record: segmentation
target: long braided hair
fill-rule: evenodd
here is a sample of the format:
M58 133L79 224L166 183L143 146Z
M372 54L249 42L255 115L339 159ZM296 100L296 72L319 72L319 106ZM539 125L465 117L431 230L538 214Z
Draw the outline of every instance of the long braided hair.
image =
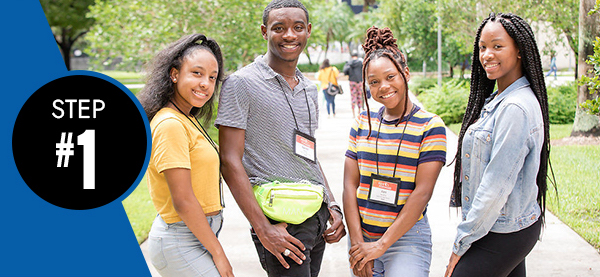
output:
M404 70L407 68L407 63L405 55L399 50L392 32L388 27L380 29L374 26L367 30L364 44L362 46L366 57L363 62L362 72L363 80L363 95L364 99L367 99L367 92L366 88L367 84L366 79L366 75L367 67L370 61L383 57L390 59L393 63L402 77L405 84L405 105L402 114L406 113L408 102L408 80ZM369 137L371 133L371 122L370 111L368 101L365 101L366 104L369 127L369 133L367 137ZM396 126L400 123L400 119L396 124Z
M533 32L529 24L520 17L513 14L491 13L488 18L483 20L477 31L472 58L471 91L459 136L457 153L455 157L454 185L451 200L451 206L461 206L461 194L462 190L461 173L461 150L464 136L466 131L479 117L485 101L493 92L496 81L488 79L485 71L479 60L479 43L482 30L488 22L500 22L508 34L515 42L521 54L523 71L541 108L544 127L544 139L541 154L540 165L536 181L538 188L537 201L542 210L542 221L545 214L547 183L550 150L549 121L547 92L538 49ZM550 164L550 171L553 171Z
M212 97L201 107L192 107L191 113L194 117L203 119L205 125L209 122L212 116L214 107L214 102L218 95L219 86L224 77L223 62L222 53L219 46L215 40L208 38L202 34L193 34L184 36L175 42L169 45L155 56L151 62L146 65L146 69L149 74L147 78L146 84L140 92L138 98L144 109L150 122L157 112L162 108L167 105L175 93L175 85L171 79L170 74L172 68L180 70L185 59L195 53L196 50L203 49L208 51L214 55L218 64L218 68L217 83Z

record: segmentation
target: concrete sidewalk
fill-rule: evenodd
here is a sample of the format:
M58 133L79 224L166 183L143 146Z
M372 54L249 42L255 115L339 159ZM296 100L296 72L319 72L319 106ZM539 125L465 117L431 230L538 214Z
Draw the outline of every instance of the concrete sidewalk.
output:
M547 211L546 226L543 230L543 236L527 259L528 276L600 276L600 254L577 234ZM350 107L350 90L347 81L341 81L345 94L336 96L336 118L328 118L325 106L320 107L319 129L316 134L319 159L337 202L341 204L344 156L347 146L349 130L354 120ZM428 214L433 236L433 256L430 276L443 276L447 262L450 256L457 225L460 220L457 210L448 207L453 177L453 167L443 167L428 208ZM225 199L227 206L224 211L224 226L219 238L227 254L237 276L266 276L260 265L249 231L250 225L238 207L230 192L226 189ZM351 276L347 255L347 239L343 238L341 242L327 246L320 275L326 277ZM457 137L447 129L448 152L447 157L448 163L453 159L457 145ZM142 243L141 248L153 276L160 276L149 262L146 243ZM382 105L370 99L371 110L376 111ZM323 98L321 91L318 97Z

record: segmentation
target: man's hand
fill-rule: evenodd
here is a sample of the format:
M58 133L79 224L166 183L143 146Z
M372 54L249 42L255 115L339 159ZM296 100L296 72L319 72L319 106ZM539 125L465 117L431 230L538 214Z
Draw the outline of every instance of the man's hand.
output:
M346 235L345 227L342 218L342 214L337 211L333 210L329 208L330 217L329 220L331 227L324 231L323 235L326 242L329 243L335 243L337 242Z
M286 269L290 268L283 255L287 248L291 253L287 256L300 265L306 258L302 251L306 250L306 249L302 242L289 234L286 229L288 224L282 222L274 225L272 225L262 232L256 234L264 247L275 256Z

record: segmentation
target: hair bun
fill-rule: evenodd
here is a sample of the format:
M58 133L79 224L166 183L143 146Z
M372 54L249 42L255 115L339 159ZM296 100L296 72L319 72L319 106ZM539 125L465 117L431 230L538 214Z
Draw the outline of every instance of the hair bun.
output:
M397 39L394 38L391 30L387 27L380 29L374 26L368 29L366 35L365 42L362 46L366 56L372 52L378 49L389 49L393 51L395 49L399 49L396 43Z

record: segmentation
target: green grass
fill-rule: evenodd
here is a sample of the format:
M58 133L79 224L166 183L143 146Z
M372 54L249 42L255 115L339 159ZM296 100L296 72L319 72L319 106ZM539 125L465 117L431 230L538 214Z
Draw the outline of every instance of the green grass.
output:
M600 209L600 172L598 169L598 161L600 161L600 146L596 145L591 146L573 145L565 146L552 147L551 160L557 184L558 195L554 192L553 188L549 188L547 204L550 211L598 250L600 251Z
M462 124L460 123L453 123L455 124L451 124L447 125L448 128L458 136Z
M552 140L564 138L570 136L572 130L573 124L551 124L550 127L550 139Z
M137 240L141 244L146 239L150 230L153 220L157 213L151 201L145 176L137 187L123 202L124 207Z
M99 73L101 73L118 80L124 79L122 80L131 80L135 79L140 80L142 79L142 73L136 72L116 71L110 70L108 71L99 71ZM142 83L141 81L138 83Z
M128 89L135 95L138 96L136 95L140 92L138 91L141 91L141 88L132 88Z

